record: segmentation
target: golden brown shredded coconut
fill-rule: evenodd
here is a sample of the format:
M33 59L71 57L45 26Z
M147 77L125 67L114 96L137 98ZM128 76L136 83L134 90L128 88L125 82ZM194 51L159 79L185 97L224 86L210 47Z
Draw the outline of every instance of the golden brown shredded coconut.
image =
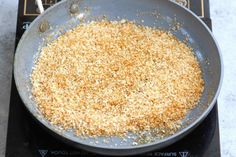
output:
M60 126L65 129L74 129L78 135L98 136L123 135L128 132L137 132L159 128L169 130L173 132L180 127L179 122L186 116L187 112L196 105L202 93L204 87L204 83L199 65L190 47L178 40L175 36L168 32L148 27L140 26L132 22L124 21L101 21L82 24L62 35L42 49L31 76L32 88L32 92L41 112L52 124Z

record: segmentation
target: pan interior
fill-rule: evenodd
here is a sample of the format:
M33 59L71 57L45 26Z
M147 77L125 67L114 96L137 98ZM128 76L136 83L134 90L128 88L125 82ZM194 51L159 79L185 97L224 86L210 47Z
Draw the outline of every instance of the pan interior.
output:
M120 1L114 0L92 0L80 1L76 0L74 1L64 1L47 10L44 14L39 17L32 23L30 28L23 36L17 48L17 51L15 56L14 73L16 83L20 96L28 109L41 123L53 131L75 142L98 147L113 148L128 148L136 147L132 138L128 138L125 142L122 138L116 137L103 137L83 139L73 134L73 131L64 131L59 127L51 125L42 115L38 109L36 104L32 98L31 91L32 87L30 81L30 76L34 62L38 57L41 47L73 27L82 22L87 22L93 20L98 20L104 18L104 17L109 20L116 20L125 19L137 22L139 24L169 30L180 40L184 40L188 38L188 43L194 50L194 52L200 63L205 83L205 89L197 107L189 112L189 113L183 121L183 126L175 135L161 139L155 139L148 142L157 144L161 143L170 138L186 131L189 125L198 121L202 118L203 114L210 111L214 104L214 99L217 92L221 76L221 66L219 53L216 45L212 37L209 32L201 22L191 14L176 4L163 0L118 0ZM41 22L46 20L50 23L50 29L43 33L39 32L38 27ZM75 3L79 5L79 13L72 15L69 10L72 3ZM81 16L83 16L83 20L81 22ZM179 24L179 28L175 27ZM129 136L137 136L132 134ZM108 141L110 142L104 142L104 140Z

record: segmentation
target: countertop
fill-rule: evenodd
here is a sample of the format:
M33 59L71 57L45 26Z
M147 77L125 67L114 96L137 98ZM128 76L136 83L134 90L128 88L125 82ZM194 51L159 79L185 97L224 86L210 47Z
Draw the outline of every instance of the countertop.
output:
M220 95L218 99L219 109L221 149L222 157L236 157L236 113L235 115L236 107L236 63L235 65L236 57L235 47L236 39L236 0L225 0L224 2L221 0L211 0L211 16L213 23L213 32L218 42L221 49L223 58L224 66L224 79ZM5 149L6 135L8 115L12 71L13 56L16 25L17 15L17 10L18 0L0 0L0 89L0 153L0 157L4 157Z

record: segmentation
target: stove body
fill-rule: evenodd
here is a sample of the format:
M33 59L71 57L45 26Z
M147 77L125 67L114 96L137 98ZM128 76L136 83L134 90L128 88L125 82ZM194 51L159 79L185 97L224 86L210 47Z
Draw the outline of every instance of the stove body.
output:
M13 77L12 81L10 105L8 127L6 149L6 157L67 157L102 156L100 155L94 154L78 149L72 147L56 139L40 126L31 116L24 107L24 105L17 91L15 84L14 77ZM185 137L172 145L160 150L155 151L140 155L140 156L161 157L211 157L209 156L220 157L220 146L219 135L218 116L217 103L205 120L193 131ZM39 15L35 0L19 0L18 14L16 38L16 46L24 32L29 26L32 21ZM180 3L194 12L211 28L211 21L209 11L209 0L173 0ZM60 0L43 0L44 7L47 8L58 2Z

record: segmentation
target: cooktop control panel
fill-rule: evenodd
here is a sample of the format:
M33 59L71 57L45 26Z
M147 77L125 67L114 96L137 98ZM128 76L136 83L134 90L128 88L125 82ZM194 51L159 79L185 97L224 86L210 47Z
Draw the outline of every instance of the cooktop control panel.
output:
M195 4L193 7L192 3L196 0L170 0L176 2L183 6L188 8L189 9L194 11L197 15L201 17L205 17L205 11L206 9L204 3L205 0L198 0L201 2L199 3L193 3ZM38 16L39 14L39 10L37 6L36 0L24 0L24 16ZM62 0L42 0L44 8L46 9L58 2ZM35 2L32 2L33 1Z

